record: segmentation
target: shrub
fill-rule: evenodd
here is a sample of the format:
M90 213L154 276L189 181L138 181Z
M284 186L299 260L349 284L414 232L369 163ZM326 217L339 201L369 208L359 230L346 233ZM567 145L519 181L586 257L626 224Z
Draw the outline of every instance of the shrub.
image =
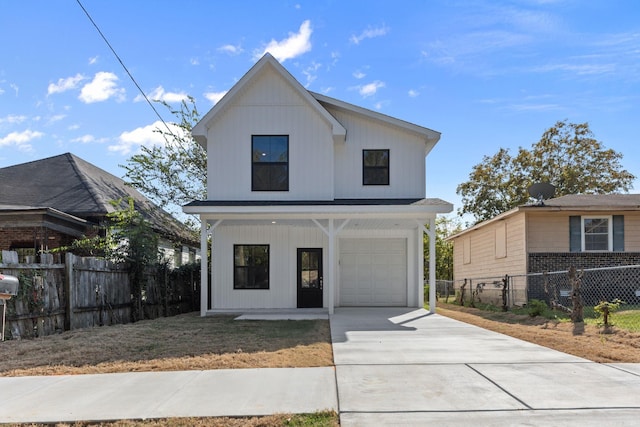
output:
M548 308L546 302L540 300L534 299L533 299L529 301L527 310L530 317L535 317L543 315Z
M601 301L598 305L594 306L594 310L598 313L598 317L603 317L603 326L608 327L612 325L609 319L612 314L620 308L620 305L624 304L624 302L618 298L611 301Z

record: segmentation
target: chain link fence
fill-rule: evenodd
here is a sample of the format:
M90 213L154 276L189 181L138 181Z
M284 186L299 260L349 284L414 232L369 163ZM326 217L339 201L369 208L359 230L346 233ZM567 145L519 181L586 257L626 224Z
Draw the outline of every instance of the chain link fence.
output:
M607 325L610 319L616 326L640 332L640 265L578 270L573 269L551 272L509 276L509 275L451 281L436 281L436 291L439 301L469 306L489 305L505 311L530 305L532 300L543 301L549 308L572 315L579 308L585 320L592 320ZM611 316L608 320L603 314Z

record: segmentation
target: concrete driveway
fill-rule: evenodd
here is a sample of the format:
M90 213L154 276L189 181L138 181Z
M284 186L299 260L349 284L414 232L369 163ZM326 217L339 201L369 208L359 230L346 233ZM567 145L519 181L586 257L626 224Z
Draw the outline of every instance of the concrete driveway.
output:
M476 327L419 309L363 308L339 308L331 318L331 327L341 426L395 425L482 426L552 425L557 426L636 426L640 421L640 364L609 365L596 363Z

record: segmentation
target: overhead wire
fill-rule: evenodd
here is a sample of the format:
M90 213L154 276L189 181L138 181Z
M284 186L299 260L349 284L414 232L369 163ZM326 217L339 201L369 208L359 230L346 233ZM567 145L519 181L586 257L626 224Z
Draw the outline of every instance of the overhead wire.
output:
M98 26L89 13L83 5L80 0L76 0L81 9L83 10L87 17L116 58L129 77L153 111L166 128L168 132L177 142L181 140L176 136L168 125L159 113L153 104L149 99L146 94L139 85L122 60Z

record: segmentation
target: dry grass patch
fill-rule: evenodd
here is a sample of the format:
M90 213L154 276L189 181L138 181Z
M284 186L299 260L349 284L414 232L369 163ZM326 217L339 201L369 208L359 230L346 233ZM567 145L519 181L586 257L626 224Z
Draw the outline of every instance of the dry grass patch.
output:
M195 313L128 324L77 330L30 340L6 341L0 344L0 376L86 374L143 371L164 371L236 368L311 367L333 365L329 323L327 320L274 321L235 321L233 316L200 317Z
M125 420L110 422L79 422L71 424L67 423L52 424L58 427L169 427L278 427L282 426L301 427L339 427L339 418L337 414L332 412L321 412L313 414L300 414L296 415L282 414L260 417L246 417L232 418L228 417L210 418L179 418L148 420ZM51 424L29 424L25 426L36 427L51 426ZM18 424L8 424L17 426ZM19 425L25 427L22 423Z
M533 318L526 315L518 315L511 313L483 311L479 309L439 303L437 312L442 315L487 329L597 362L604 363L640 363L640 333L626 331L614 328L606 332L601 328L594 325L576 324L537 317Z
M232 418L228 417L210 418L179 418L148 420L125 420L110 422L88 422L45 424L8 424L8 426L19 426L41 427L53 425L57 427L168 427L278 427L282 426L301 427L339 427L339 415L332 411L309 414L299 414L295 415L285 414L279 414L261 417L246 417Z

